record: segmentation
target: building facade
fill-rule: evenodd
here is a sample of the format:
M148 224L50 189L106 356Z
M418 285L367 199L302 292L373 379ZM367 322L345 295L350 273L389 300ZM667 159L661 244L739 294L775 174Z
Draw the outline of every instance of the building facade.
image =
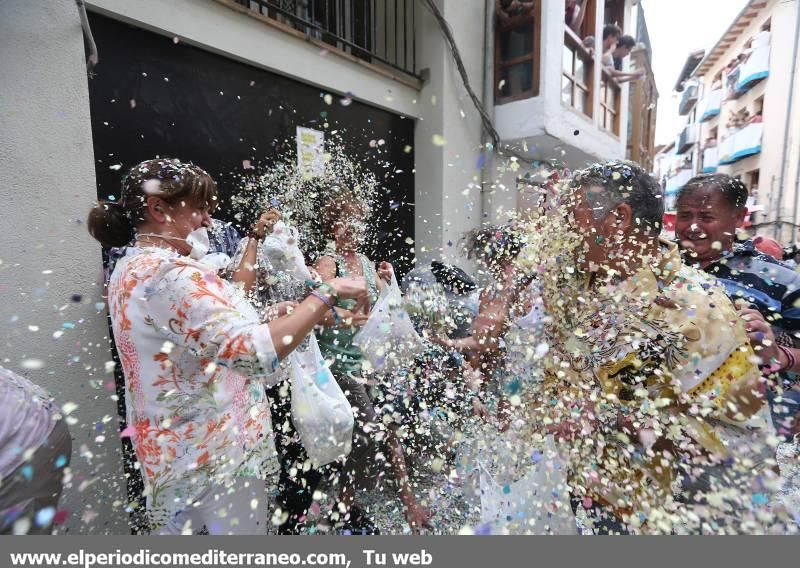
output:
M651 172L654 168L656 119L657 115L659 94L657 88L652 63L652 47L649 36L644 10L640 2L633 12L635 23L637 45L630 55L632 67L645 70L645 74L642 80L631 83L629 98L629 127L627 141L627 159L641 165L646 171Z
M0 3L3 81L0 87L1 114L0 223L4 227L0 262L2 341L1 364L45 386L70 413L75 452L61 508L71 512L59 531L94 534L131 532L129 514L138 506L129 493L136 464L125 464L119 437L125 397L112 353L104 299L101 249L86 233L85 216L96 199L117 196L122 174L138 161L158 155L195 161L215 176L225 201L236 194L238 176L250 167L266 165L299 125L331 135L340 130L387 185L380 207L388 260L426 262L436 258L464 264L456 246L465 232L485 222L502 222L525 205L521 192L552 160L572 168L603 159L624 159L628 142L629 86L616 84L601 67L602 25L615 22L634 36L633 0L586 0L584 21L578 32L566 27L564 1L537 1L532 11L506 19L496 17L494 0L126 0L87 0L88 18L100 56L92 78L87 78L84 34L75 0L55 0L43 3L13 0ZM470 89L495 128L497 139L472 104ZM430 8L435 5L452 35L452 42ZM456 48L464 71L456 63Z
M749 189L752 230L778 238L784 245L794 245L799 237L797 227L800 217L798 206L798 155L800 148L800 80L798 74L798 43L800 35L800 9L797 2L782 2L778 0L754 0L749 2L713 48L696 62L692 71L678 81L683 89L680 105L681 114L687 117L686 125L677 137L672 160L673 169L666 176L666 192L673 195L689 178L698 173L721 172L742 179Z

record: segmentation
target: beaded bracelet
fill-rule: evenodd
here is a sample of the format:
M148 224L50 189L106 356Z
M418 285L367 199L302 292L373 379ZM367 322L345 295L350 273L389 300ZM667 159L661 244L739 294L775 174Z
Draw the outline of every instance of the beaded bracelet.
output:
M310 294L315 297L322 301L331 311L333 315L334 321L336 326L341 326L341 319L336 311L334 306L332 302L327 298L313 289Z
M787 365L780 370L783 371L787 371L794 368L797 362L795 355L791 351L791 350L783 346L784 345L777 344L778 349L786 356L787 360Z
M338 299L338 294L332 285L325 283L320 283L316 288L316 290L321 292L327 295L332 298L334 302Z

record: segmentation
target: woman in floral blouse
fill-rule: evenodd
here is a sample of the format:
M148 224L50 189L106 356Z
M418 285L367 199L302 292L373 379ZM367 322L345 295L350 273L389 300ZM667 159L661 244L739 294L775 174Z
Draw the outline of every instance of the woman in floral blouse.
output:
M339 297L368 301L364 278L335 278L317 288L290 314L264 324L239 290L217 276L215 267L202 263L208 242L205 234L217 198L215 183L207 173L195 165L169 159L153 159L135 166L124 179L120 201L99 203L88 215L89 232L105 246L121 246L135 236L136 243L116 265L107 289L114 334L125 374L128 428L143 474L151 529L168 535L205 528L212 534L265 534L268 494L264 480L277 471L270 413L263 388L274 383L279 360L287 356L312 330Z

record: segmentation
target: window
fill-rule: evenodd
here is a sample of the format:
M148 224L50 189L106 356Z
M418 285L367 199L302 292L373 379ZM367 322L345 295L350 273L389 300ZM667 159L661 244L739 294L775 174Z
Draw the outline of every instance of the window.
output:
M497 20L495 51L496 87L495 98L497 104L538 96L539 89L540 29L541 0L536 0L533 10L503 21Z
M764 95L755 100L753 103L752 111L749 119L749 123L756 123L763 122L764 102Z
M605 24L615 24L623 30L625 29L625 0L605 0L604 21Z
M749 187L751 197L755 198L756 200L757 196L760 178L760 170L757 169L747 173L746 178L746 182Z
M580 40L570 29L565 28L565 40L562 53L562 102L567 105L588 116L592 116L591 102L593 67L593 59L591 55L583 46Z
M621 88L604 68L601 81L600 106L600 123L603 128L617 135L620 133L619 122L621 95Z

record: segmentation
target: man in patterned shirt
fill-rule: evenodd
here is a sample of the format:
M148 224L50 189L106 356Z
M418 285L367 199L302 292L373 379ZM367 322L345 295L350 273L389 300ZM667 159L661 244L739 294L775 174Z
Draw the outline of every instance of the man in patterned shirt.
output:
M741 181L724 174L699 175L688 182L680 191L677 201L676 233L685 261L709 273L722 285L732 300L747 306L740 311L748 320L747 325L751 341L762 360L777 367L773 375L777 382L768 392L775 427L784 437L800 431L800 392L792 388L796 372L800 371L800 339L800 274L788 266L770 256L760 252L752 241L737 243L734 238L736 229L743 224L746 214L747 189Z
M579 239L573 288L542 289L545 305L554 322L548 331L553 338L537 413L545 428L569 447L569 484L575 508L583 508L598 533L670 533L682 527L691 532L706 532L708 522L723 524L728 532L748 532L758 513L750 504L751 482L768 460L760 376L743 324L726 295L701 273L683 264L676 245L658 239L664 209L658 184L637 165L610 161L574 173L565 205L571 230ZM691 517L691 510L705 507L705 518Z

